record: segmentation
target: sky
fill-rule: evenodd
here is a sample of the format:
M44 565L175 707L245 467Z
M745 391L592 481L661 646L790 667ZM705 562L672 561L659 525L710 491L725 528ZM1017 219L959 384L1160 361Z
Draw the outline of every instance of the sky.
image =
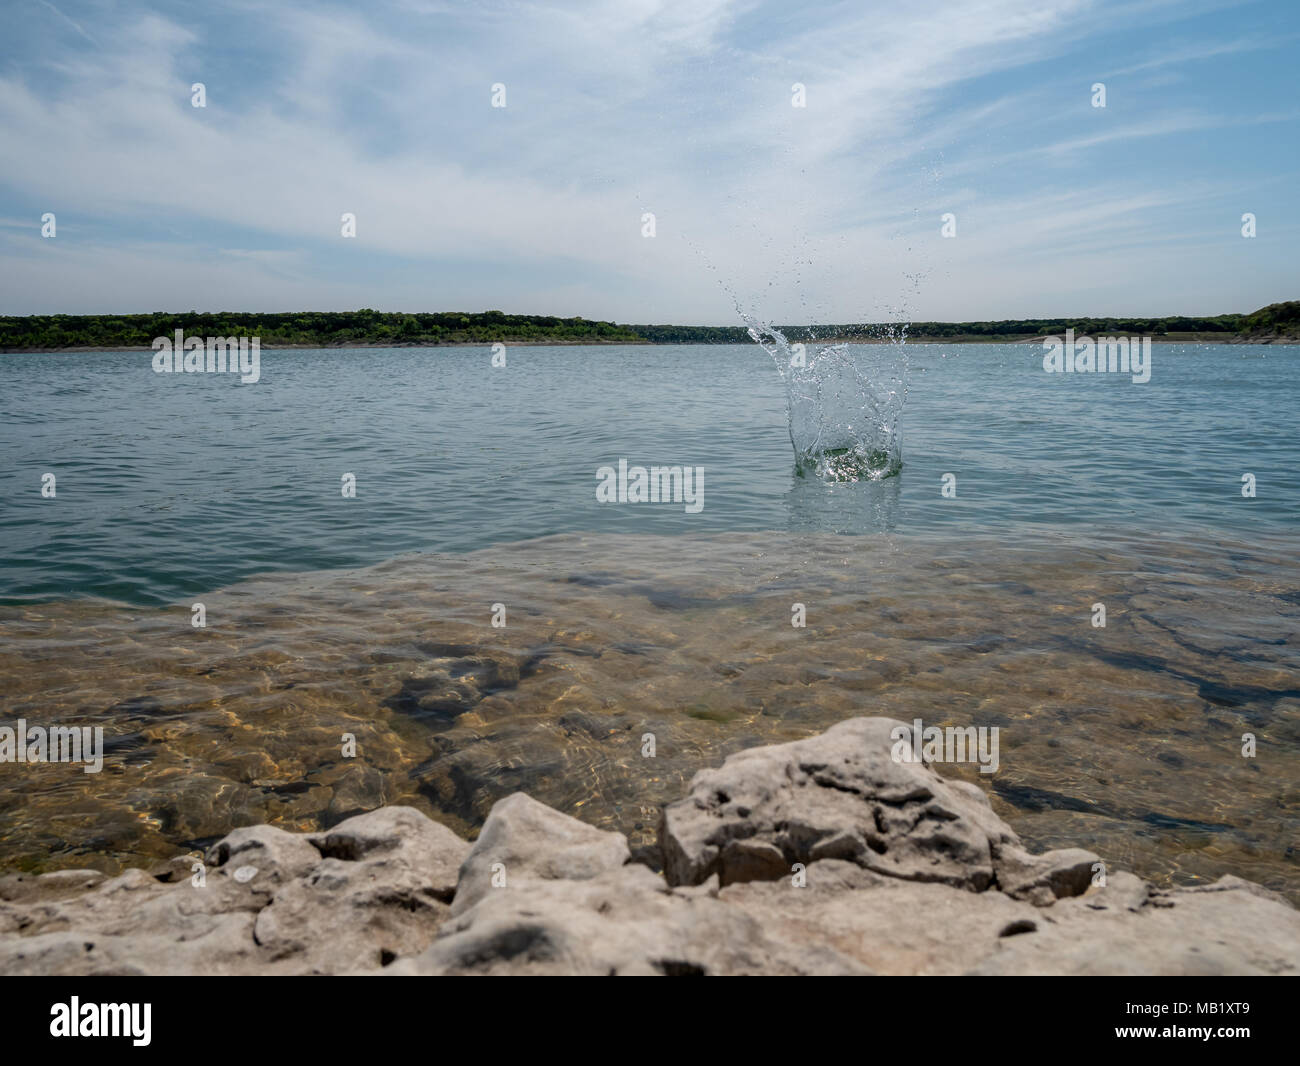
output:
M1299 297L1300 5L1293 0L907 0L806 3L759 0L587 0L573 3L375 1L361 4L5 0L0 48L0 314L328 310L501 311L644 323L739 325L738 307L772 323L1227 314ZM355 237L343 237L343 214L355 216Z

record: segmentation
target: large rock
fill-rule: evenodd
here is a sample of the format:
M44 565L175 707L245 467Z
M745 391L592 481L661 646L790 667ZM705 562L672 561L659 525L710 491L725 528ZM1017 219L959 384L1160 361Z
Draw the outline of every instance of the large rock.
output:
M818 945L772 941L756 918L713 897L671 891L661 877L640 864L611 868L581 880L532 880L525 891L489 892L472 907L443 926L435 943L418 957L394 964L388 972L401 975L513 975L684 976L783 974L866 974L870 971Z
M382 967L400 956L424 949L448 914L460 864L470 850L468 844L445 827L409 807L387 807L350 818L327 832L308 835L318 860L307 874L276 892L271 902L258 913L253 936L272 961L292 958L299 972L325 973Z
M771 939L791 947L815 944L863 970L892 975L960 975L998 950L1001 939L1037 929L1040 919L1035 907L992 891L978 894L943 884L906 881L878 875L841 860L822 860L808 866L799 888L789 879L735 883L722 889L718 898L752 917Z
M201 889L189 881L165 884L141 870L133 869L68 899L56 886L53 894L18 904L0 904L0 973L14 975L76 974L80 975L223 974L246 972L258 968L258 950L251 934L257 910L267 901L266 892L215 873Z
M485 822L479 836L463 863L451 911L460 915L495 890L530 891L538 881L582 881L625 865L631 854L623 834L597 829L541 804L522 793L515 793L496 803Z
M351 818L325 833L300 835L265 826L236 829L207 850L201 879L190 875L195 858L182 858L154 877L135 869L107 881L100 874L84 879L91 887L76 894L76 878L64 871L0 885L0 974L137 974L328 973L379 968L396 957L425 948L448 913L460 866L470 845L412 808L388 807Z
M419 872L424 891L448 904L455 892L460 867L470 852L470 845L445 826L431 820L414 808L392 806L357 815L322 833L311 834L306 837L322 858L360 864L374 872L389 869Z
M941 883L982 892L993 883L995 858L1004 846L1019 846L1013 830L994 814L978 788L944 780L927 764L894 762L890 732L901 723L885 718L858 718L842 722L821 735L793 743L749 749L728 758L721 768L697 772L686 798L663 809L661 832L666 876L671 884L698 884L716 873L723 885L789 876L792 866L837 858L898 879Z

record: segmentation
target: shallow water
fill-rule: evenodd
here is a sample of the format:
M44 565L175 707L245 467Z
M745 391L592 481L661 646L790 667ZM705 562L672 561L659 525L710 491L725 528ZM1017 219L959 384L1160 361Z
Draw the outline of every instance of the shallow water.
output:
M67 766L24 767L23 787L1 793L3 864L21 867L128 863L197 846L236 825L266 821L302 831L383 803L413 803L464 833L476 826L497 799L520 788L561 809L649 844L660 804L681 796L692 772L746 746L806 736L851 715L880 714L937 725L998 726L1001 767L991 776L968 764L946 768L989 789L995 806L1034 846L1091 846L1109 863L1161 880L1194 880L1234 872L1297 895L1296 827L1300 818L1300 695L1295 641L1300 575L1284 544L1223 545L1122 540L1084 544L1046 532L1015 544L930 537L858 538L762 534L680 537L567 535L456 556L434 554L397 559L368 570L260 578L205 597L209 628L192 629L187 606L137 609L87 602L3 608L5 717L103 724L112 752L98 776ZM1107 628L1092 627L1091 604L1107 603ZM341 734L355 734L359 756L341 758ZM1258 757L1241 757L1243 733L1257 735ZM806 604L807 628L790 625L794 602ZM492 628L492 604L506 604L506 627ZM655 734L656 757L641 756L645 733Z
M1300 897L1300 669L1300 554L1295 529L1295 356L1279 349L1157 347L1151 384L1047 377L1036 354L1017 348L917 348L903 430L903 474L884 482L829 486L794 473L782 384L760 349L511 349L509 378L476 350L271 353L263 365L268 390L196 376L162 385L135 372L148 354L5 358L5 563L0 621L0 723L103 725L109 752L99 775L72 765L0 765L0 869L138 865L197 847L239 825L269 821L292 830L316 828L381 803L412 803L462 832L472 832L496 800L515 789L649 844L661 804L681 796L693 772L751 744L792 740L859 713L1000 729L1000 769L943 768L978 784L1030 845L1092 847L1110 864L1162 881L1192 882L1234 872ZM595 467L619 459L703 464L706 507L595 504ZM358 500L338 497L341 470L358 472ZM39 498L44 468L59 470L57 498ZM1241 471L1257 475L1258 498L1240 496ZM957 472L958 497L940 496L941 473ZM190 626L192 602L205 603L207 628ZM806 605L807 628L791 626L792 604ZM356 736L357 758L342 757L342 734ZM1244 733L1256 736L1257 757L1242 758ZM1106 628L1091 625L1095 602L1106 604ZM495 603L505 604L506 627L491 625Z

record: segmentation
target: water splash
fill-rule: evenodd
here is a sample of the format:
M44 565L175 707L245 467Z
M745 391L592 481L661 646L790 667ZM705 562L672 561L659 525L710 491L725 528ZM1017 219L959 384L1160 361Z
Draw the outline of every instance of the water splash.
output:
M737 306L751 337L772 356L787 388L790 438L795 452L797 471L830 481L877 481L900 473L902 466L900 420L906 396L907 368L905 325L886 327L884 333L867 343L832 342L791 343L780 330L757 320Z
M877 482L902 472L900 419L907 392L908 364L906 346L910 297L904 293L902 306L883 309L890 323L881 327L853 327L851 342L837 337L818 342L814 328L808 328L809 342L791 342L779 329L759 319L753 302L748 312L738 294L703 249L687 241L725 292L748 329L749 336L773 357L787 389L789 430L799 475L831 482ZM808 294L804 286L803 267L813 265L805 241L788 272L779 264L766 286L770 296L780 283L792 283L804 311L808 311ZM903 273L915 295L925 271Z

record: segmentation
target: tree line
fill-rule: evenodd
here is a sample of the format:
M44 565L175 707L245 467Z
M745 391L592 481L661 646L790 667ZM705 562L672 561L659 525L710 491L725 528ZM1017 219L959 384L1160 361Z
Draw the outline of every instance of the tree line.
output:
M327 347L373 343L426 345L489 342L584 342L633 343L643 340L627 328L608 322L550 316L508 315L500 311L416 313L384 312L364 308L355 312L218 313L162 313L122 315L68 315L0 317L0 348L148 347L157 336L172 337L178 328L188 335L260 337L262 347L293 344Z
M500 311L415 313L383 312L365 308L350 312L218 313L14 316L0 317L0 349L54 350L77 347L148 347L157 336L173 336L178 328L188 335L260 337L262 347L291 344L325 347L369 344L570 343L743 344L751 340L744 326L621 325L611 322L549 316L509 315ZM1300 300L1266 306L1252 313L1204 317L1027 319L974 322L912 322L907 328L908 338L996 340L1062 334L1071 327L1077 335L1155 335L1198 333L1257 339L1300 336ZM878 323L779 327L792 342L829 338L867 340L884 338L894 327Z
M1272 337L1279 336L1300 337L1300 300L1270 305L1250 314L1230 314L1208 317L1171 316L1150 318L1116 317L1093 317L956 322L913 321L906 326L907 337L918 340L956 338L993 340L1058 335L1072 328L1078 336L1152 335L1156 336L1185 333L1210 333L1228 336ZM720 327L661 325L631 325L625 328L654 343L742 343L750 340L745 326ZM777 327L792 342L831 338L866 341L884 338L901 327L878 323Z

